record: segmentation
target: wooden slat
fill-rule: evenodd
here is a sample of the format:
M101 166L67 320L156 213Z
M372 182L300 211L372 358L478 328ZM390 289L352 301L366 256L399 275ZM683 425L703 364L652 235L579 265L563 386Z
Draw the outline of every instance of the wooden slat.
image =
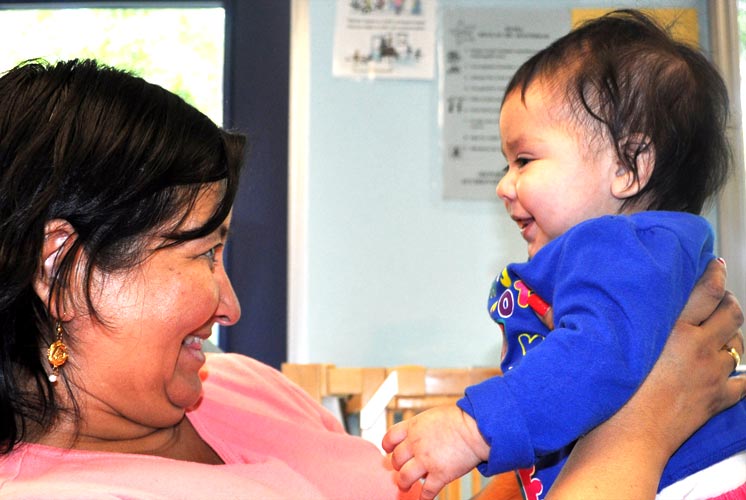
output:
M473 496L482 489L482 476L477 470L473 470L470 474L470 479L471 495Z
M425 394L429 395L434 394L444 394L461 395L467 387L478 383L489 378L500 375L501 371L497 368L470 368L466 369L448 368L441 369L431 368L426 371L425 376Z
M460 480L449 482L441 492L439 496L443 500L461 500L461 484Z
M305 364L283 363L280 369L284 375L304 389L311 397L320 402L322 398L327 395L326 390L327 385L326 378L327 368L332 365L322 364Z
M483 381L489 378L503 375L500 369L496 367L479 367L477 368L469 368L469 375L470 379L468 385L474 385Z
M362 406L364 406L378 389L384 381L386 377L387 371L385 368L362 368L362 379L361 402Z
M388 369L387 372L397 371L398 380L398 394L404 396L421 396L425 395L425 377L426 369L424 366L410 365L405 366L400 366Z
M331 366L327 371L327 390L330 395L346 396L361 393L363 384L363 368L343 368Z

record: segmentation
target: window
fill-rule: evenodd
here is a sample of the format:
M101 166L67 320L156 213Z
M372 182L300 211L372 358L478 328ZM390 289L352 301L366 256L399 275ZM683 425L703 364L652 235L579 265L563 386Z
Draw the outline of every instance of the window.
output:
M139 2L137 8L28 8L28 3L22 8L0 10L0 35L3 49L0 53L0 71L5 71L26 59L42 58L51 61L74 58L95 58L107 64L129 70L176 93L221 125L223 118L223 77L225 13L222 6L189 8L143 8Z

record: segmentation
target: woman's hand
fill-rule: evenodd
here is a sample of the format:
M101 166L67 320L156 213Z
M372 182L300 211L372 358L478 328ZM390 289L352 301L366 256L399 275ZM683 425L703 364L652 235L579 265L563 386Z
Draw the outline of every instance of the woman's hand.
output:
M546 500L599 498L635 499L654 498L664 466L672 454L683 442L712 416L740 401L746 394L746 375L728 377L734 369L734 359L723 347L733 347L742 356L744 351L744 339L740 329L744 319L742 310L733 295L725 291L725 266L721 261L713 260L693 291L671 334L657 363L633 398L616 414L578 442Z

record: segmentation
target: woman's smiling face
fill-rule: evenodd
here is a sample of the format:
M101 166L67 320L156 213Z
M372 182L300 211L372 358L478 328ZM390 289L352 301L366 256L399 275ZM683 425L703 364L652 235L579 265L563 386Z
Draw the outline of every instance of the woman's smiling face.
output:
M93 304L102 318L100 322L88 315L79 315L67 326L75 340L75 348L71 355L77 368L74 379L79 385L78 400L84 413L84 421L95 421L85 416L94 411L150 428L158 428L172 425L184 416L184 410L198 402L201 392L200 370L205 360L200 343L210 336L213 324L232 325L240 318L240 306L222 262L223 250L230 222L230 215L216 231L202 238L155 250L145 261L130 270L111 274L95 273L92 294ZM220 194L214 184L202 192L182 228L186 229L199 227L210 217ZM163 240L152 242L156 248Z

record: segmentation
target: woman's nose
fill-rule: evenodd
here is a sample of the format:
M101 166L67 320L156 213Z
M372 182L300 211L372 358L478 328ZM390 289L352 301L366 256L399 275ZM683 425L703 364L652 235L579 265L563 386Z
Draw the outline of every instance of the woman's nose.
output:
M220 278L219 288L220 300L218 308L216 312L216 320L220 325L227 326L233 325L240 319L241 313L241 309L240 304L231 283L229 278L222 267L220 270L222 275Z

